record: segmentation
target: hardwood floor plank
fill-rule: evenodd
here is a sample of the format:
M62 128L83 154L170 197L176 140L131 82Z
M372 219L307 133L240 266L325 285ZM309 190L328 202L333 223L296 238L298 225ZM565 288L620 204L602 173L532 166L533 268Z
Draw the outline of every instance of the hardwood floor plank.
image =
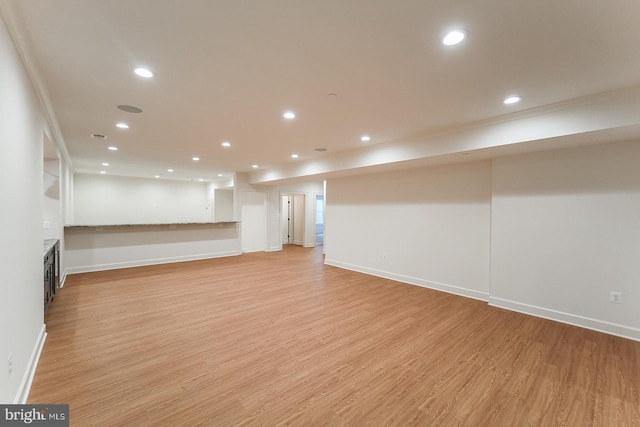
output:
M159 425L212 426L257 425L520 426L640 426L640 343L499 309L478 301L323 265L321 250L290 246L278 253L253 253L236 257L71 275L46 312L48 334L29 398L30 403L70 403L72 426Z

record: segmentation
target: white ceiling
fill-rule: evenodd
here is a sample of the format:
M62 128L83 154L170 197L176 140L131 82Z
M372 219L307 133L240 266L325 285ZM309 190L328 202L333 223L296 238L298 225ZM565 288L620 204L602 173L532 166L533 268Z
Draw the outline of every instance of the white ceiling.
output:
M307 168L349 156L365 155L377 146L401 148L418 140L429 145L429 136L510 117L523 111L532 112L577 98L640 85L640 0L179 0L9 0L13 13L8 25L25 40L23 47L33 59L32 73L42 78L75 172L151 177L216 180L219 173L251 172L256 182L267 182L270 171ZM469 35L461 45L446 48L440 41L447 28L464 27ZM138 66L147 66L157 75L149 81L132 73ZM121 103L142 108L142 114L124 113L115 107ZM520 104L505 106L501 100L512 93L522 96ZM283 120L281 113L290 109L298 114L294 121ZM129 130L116 129L115 124L122 121L131 125ZM106 141L91 139L90 133L106 134ZM363 134L372 136L369 144L359 141ZM226 149L219 145L226 139L234 145ZM118 145L118 152L107 151L107 145ZM637 137L637 133L624 132L625 137ZM320 146L328 150L323 153L313 151ZM200 155L198 164L190 159Z

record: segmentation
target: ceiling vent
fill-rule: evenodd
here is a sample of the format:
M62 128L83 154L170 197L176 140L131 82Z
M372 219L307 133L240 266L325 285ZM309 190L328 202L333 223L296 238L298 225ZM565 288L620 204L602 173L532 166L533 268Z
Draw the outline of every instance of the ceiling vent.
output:
M131 113L142 113L142 109L139 108L134 106L126 105L118 105L117 108L123 111Z

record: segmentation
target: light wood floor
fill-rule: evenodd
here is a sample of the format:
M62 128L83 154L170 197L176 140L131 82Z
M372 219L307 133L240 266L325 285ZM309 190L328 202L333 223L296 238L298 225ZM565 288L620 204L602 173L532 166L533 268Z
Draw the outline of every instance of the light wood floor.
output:
M319 249L288 247L282 252L247 254L237 257L68 276L65 288L58 292L46 315L48 336L29 398L30 403L69 403L72 426L318 425L531 426L640 426L640 343L487 306L486 303L325 266Z

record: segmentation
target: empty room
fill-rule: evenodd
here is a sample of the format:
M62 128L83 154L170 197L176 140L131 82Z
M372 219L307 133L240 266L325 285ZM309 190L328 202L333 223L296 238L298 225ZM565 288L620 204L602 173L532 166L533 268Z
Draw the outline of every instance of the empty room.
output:
M44 413L66 426L384 425L467 426L640 426L640 55L640 3L634 0L605 2L549 1L235 0L0 0L0 166L3 244L0 301L0 424L30 421Z

